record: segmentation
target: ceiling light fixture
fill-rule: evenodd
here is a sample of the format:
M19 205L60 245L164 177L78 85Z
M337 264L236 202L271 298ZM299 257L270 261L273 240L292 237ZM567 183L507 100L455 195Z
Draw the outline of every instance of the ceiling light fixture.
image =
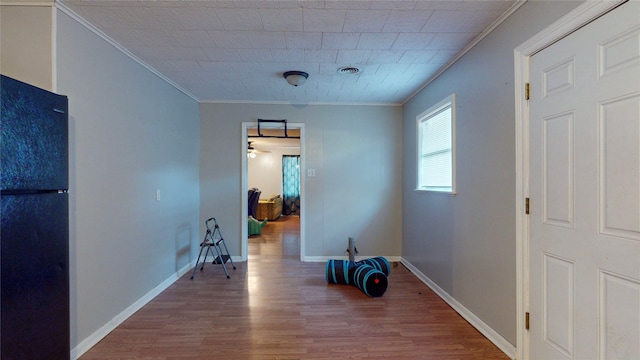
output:
M256 156L256 152L252 145L252 143L250 140L248 143L248 148L247 157L250 158L255 158Z
M283 77L286 79L289 84L296 87L300 85L304 84L309 75L308 73L301 71L288 71L283 73Z
M354 75L360 73L360 69L356 67L346 66L338 69L338 73L340 74L349 75Z

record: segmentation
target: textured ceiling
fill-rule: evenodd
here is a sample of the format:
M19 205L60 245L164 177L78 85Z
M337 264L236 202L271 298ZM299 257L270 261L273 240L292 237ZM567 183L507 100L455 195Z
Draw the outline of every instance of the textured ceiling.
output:
M86 21L200 101L233 101L301 103L355 103L396 104L404 102L419 90L437 72L505 14L523 2L502 0L442 1L421 0L290 1L263 0L251 1L126 1L90 1L60 0L62 8ZM281 75L288 70L300 70L309 73L309 79L299 87L290 86ZM338 69L345 66L358 67L361 71L356 75L339 74Z

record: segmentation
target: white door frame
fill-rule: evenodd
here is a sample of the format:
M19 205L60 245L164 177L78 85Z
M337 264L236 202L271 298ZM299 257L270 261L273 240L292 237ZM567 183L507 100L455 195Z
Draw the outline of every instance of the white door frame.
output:
M529 195L529 105L525 97L525 84L529 83L530 73L530 60L531 56L606 13L627 0L587 0L587 1L522 44L514 50L515 90L516 165L516 231L517 321L517 359L529 359L530 344L529 339L529 334L525 329L525 314L529 308L529 225L528 218L525 213L525 200Z
M305 219L306 209L305 193L306 169L305 132L304 123L286 123L291 128L300 128L300 210L300 261L304 261L305 247L305 229L306 223ZM241 214L241 219L246 217L248 212L248 165L246 153L246 145L248 141L248 129L257 127L259 122L242 122L241 145ZM241 256L242 260L248 260L248 222L243 220L241 228Z

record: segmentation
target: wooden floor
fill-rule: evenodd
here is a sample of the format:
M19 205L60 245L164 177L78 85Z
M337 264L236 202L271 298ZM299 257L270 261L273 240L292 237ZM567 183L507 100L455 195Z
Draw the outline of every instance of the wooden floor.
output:
M249 262L238 263L227 280L220 266L209 263L191 281L188 273L132 316L81 357L82 360L99 359L418 359L508 359L508 357L478 332L402 265L393 264L386 293L380 298L370 298L353 286L326 284L324 263L300 263L299 258L299 218L284 217L265 226L261 236L252 236L249 241Z

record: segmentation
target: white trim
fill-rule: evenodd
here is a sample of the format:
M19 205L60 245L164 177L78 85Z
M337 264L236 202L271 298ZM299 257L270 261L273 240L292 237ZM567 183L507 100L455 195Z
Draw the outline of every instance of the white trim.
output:
M416 116L416 161L415 166L416 170L416 191L423 191L431 193L438 193L452 196L456 196L456 113L457 115L456 93L452 93ZM451 176L451 189L442 191L438 190L420 188L422 170L421 165L421 161L423 157L422 150L422 124L436 117L432 115L439 112L448 107L451 111L450 125L451 129L451 154L452 158L451 165L452 169Z
M111 45L125 55L170 85L179 91L191 98L197 102L201 102L198 98L165 76L157 70L139 58L117 42L88 22L65 5L57 1L55 3L55 7L76 21Z
M507 340L497 332L488 324L478 317L470 310L460 303L452 296L445 291L423 273L414 266L407 260L403 258L401 262L405 267L424 283L474 327L502 351L511 359L516 359L516 348Z
M306 132L304 123L291 123L291 125L295 127L299 125L300 135L300 170L301 174L300 179L300 251L300 260L303 260L306 249L306 221L307 217L306 196L306 176L307 172L306 168Z
M516 272L517 283L516 287L517 295L517 359L529 359L529 335L524 328L524 315L529 309L529 227L528 218L524 212L524 199L529 196L529 108L528 103L524 98L524 85L529 82L529 62L531 56L604 14L626 0L588 0L519 46L514 50L515 122L516 168Z
M475 38L433 75L419 88L406 99L402 103L403 106L417 95L432 82L440 76L489 34L525 3L528 0L518 0L517 2L497 19L486 29Z
M131 316L137 311L147 304L185 274L193 269L196 260L195 260L186 265L132 304L123 311L79 343L75 348L71 349L71 359L77 359L90 349Z
M423 189L414 188L413 191L416 193L420 193L432 195L441 196L454 197L458 195L457 192L452 192L438 191Z
M257 126L257 122L242 122L241 127L241 140L240 144L241 164L241 202L239 219L246 219L248 212L248 163L246 154L247 150L248 136L248 130L250 126ZM241 257L248 260L248 221L241 221Z
M0 6L43 6L54 7L54 0L49 0L51 1L26 2L22 1L0 1Z
M342 255L338 256L310 256L304 257L303 262L326 262L333 259L336 260L349 260L349 257L346 255ZM396 262L401 262L402 258L399 256L381 256L391 263ZM375 255L365 256L359 255L354 259L357 261L369 258L377 257L380 255Z
M400 107L404 105L401 103L371 103L349 102L300 102L278 101L268 101L246 100L200 100L200 104L255 104L278 105L302 105L309 106L307 105L320 106L326 105L335 106L395 106Z
M305 123L288 122L289 129L300 129L300 160L301 164L300 189L300 261L305 261L304 256L306 249L306 198L305 194L306 190L306 175ZM246 218L248 211L248 165L246 153L246 145L248 141L248 128L258 126L258 122L242 122L241 131L241 140L240 144L241 148L241 209L240 218ZM241 255L243 259L248 259L248 223L244 220L241 225Z

